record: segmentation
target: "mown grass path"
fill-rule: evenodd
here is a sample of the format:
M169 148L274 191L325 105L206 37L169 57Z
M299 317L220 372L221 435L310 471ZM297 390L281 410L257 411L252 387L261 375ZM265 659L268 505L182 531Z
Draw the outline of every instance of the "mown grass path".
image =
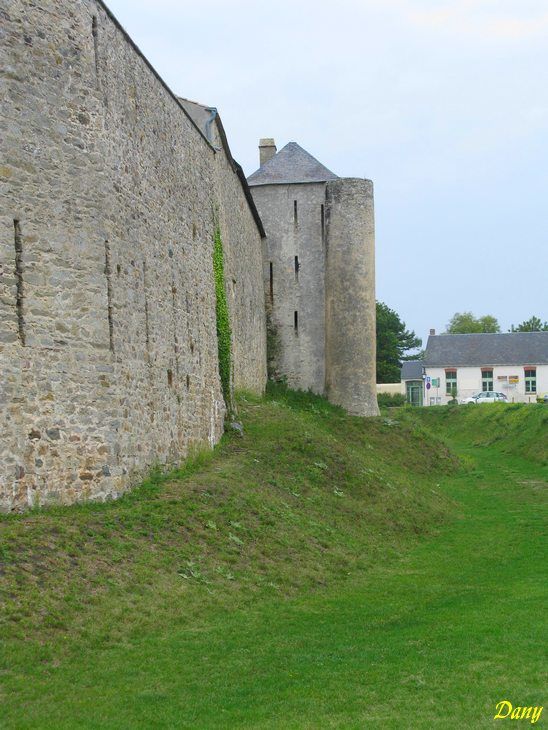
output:
M459 517L394 561L373 568L356 580L350 579L333 590L294 598L262 600L231 613L219 606L192 626L163 626L110 647L88 648L83 656L73 655L55 671L37 666L32 685L23 691L16 676L10 679L11 688L26 698L11 726L50 728L415 728L490 728L509 721L493 721L496 703L507 699L515 705L541 705L546 703L546 473L541 466L490 447L472 447L463 439L455 445L470 465L466 471L440 479L440 489L456 502ZM538 726L546 724L545 709Z

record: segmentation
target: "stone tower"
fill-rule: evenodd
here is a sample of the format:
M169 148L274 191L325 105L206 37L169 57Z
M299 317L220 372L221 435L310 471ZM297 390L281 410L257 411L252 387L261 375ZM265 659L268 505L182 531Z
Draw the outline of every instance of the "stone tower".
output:
M266 232L264 255L264 275L267 307L278 345L274 362L277 373L286 378L290 387L326 395L330 401L357 415L369 416L378 414L376 391L376 367L373 185L371 181L357 178L340 178L329 170L296 143L291 142L278 152L273 139L261 139L260 144L260 168L247 179Z

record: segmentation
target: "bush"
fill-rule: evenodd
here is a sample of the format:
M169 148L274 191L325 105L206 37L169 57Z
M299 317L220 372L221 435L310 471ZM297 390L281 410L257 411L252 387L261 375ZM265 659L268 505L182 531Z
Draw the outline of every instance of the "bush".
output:
M400 407L406 404L406 399L404 395L400 393L393 394L387 393L378 393L377 398L379 407Z

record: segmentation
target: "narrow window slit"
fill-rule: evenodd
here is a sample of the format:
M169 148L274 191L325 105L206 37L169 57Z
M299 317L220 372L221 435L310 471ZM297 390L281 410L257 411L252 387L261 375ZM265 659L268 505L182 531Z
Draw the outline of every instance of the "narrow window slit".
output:
M270 300L272 304L274 298L273 279L273 262L269 262L269 286Z
M177 312L177 303L176 298L177 292L177 288L175 284L175 279L172 264L172 283L171 287L172 299L173 333L173 342L175 361L176 373L179 378L179 347L177 331L177 323L178 319Z
M294 224L297 225L298 223L298 211L297 200L294 200L293 212L294 214Z
M300 268L299 257L297 256L294 257L294 263L295 279L298 283L299 277L299 270Z
M147 262L143 261L143 276L144 298L145 329L145 338L146 350L148 358L150 359L150 333L149 312L147 290L147 272L146 263Z
M321 208L321 231L322 241L324 240L325 232L325 217L324 206L322 203Z
M98 30L98 26L97 17L95 14L92 18L92 33L94 49L95 69L98 82L99 80L99 63Z
M16 308L18 327L18 335L21 343L24 347L26 343L25 334L25 327L23 303L24 301L23 262L23 243L20 223L19 220L14 220L14 237L15 259L16 295Z
M298 319L298 311L294 311L294 331L297 336L298 334L298 328L299 324Z
M111 254L110 246L107 239L105 242L105 270L104 268L107 284L107 310L109 333L109 346L111 351L114 352L114 338L113 315L113 298L112 277Z
M168 369L167 372L167 378L168 386L171 387L173 386L173 373L171 369Z

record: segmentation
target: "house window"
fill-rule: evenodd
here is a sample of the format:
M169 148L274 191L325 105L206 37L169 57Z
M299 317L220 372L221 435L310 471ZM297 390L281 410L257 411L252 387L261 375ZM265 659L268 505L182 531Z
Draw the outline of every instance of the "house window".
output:
M482 372L482 391L487 392L491 392L494 390L493 383L493 369L483 369Z
M536 382L536 368L528 368L524 370L525 378L525 393L537 393Z
M457 392L457 373L455 369L450 371L446 371L446 394L454 396Z

